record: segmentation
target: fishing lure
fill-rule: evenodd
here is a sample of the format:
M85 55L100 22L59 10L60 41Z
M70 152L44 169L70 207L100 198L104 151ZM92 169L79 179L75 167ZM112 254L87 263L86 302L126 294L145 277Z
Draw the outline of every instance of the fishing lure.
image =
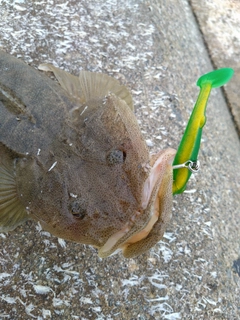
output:
M206 108L211 89L220 87L227 83L232 78L234 71L230 68L222 68L205 74L198 79L197 84L200 88L200 92L181 141L173 162L173 194L182 193L185 189L188 181L192 173L198 172L199 168L198 154L200 147L203 126L206 124Z

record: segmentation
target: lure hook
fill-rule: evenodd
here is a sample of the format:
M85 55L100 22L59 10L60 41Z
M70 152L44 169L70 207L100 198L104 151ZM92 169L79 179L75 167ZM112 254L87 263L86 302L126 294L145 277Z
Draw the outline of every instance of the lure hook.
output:
M189 160L181 164L175 165L173 166L173 170L176 169L186 168L190 170L193 173L197 173L200 169L200 162L199 160L195 161L194 161Z

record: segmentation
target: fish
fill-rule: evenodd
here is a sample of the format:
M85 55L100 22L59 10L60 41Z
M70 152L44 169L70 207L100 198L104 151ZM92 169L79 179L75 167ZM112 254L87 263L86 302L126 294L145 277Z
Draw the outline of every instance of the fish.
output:
M162 237L172 215L172 196L173 174L172 164L176 151L170 148L150 154L134 113L133 100L129 89L110 75L81 70L78 77L47 63L41 64L37 70L11 55L0 50L0 232L9 232L29 219L41 224L42 228L57 237L75 242L92 246L98 250L99 257L104 258L121 251L125 258L135 257L149 251ZM54 81L45 72L52 72L55 77Z

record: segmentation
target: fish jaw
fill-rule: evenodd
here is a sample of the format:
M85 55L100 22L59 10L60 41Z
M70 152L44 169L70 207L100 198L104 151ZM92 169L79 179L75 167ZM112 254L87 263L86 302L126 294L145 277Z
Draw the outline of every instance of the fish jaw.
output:
M162 230L171 217L172 199L172 164L176 151L170 148L151 156L150 163L151 167L149 175L145 181L143 186L142 197L141 210L134 212L129 221L125 224L123 228L111 236L100 249L98 253L100 257L106 257L112 254L117 250L121 249L125 257L131 257L139 255L147 250L160 240L163 234ZM161 222L160 233L155 230L156 236L151 236L152 231L160 221ZM148 238L150 238L150 243L153 244L149 247Z

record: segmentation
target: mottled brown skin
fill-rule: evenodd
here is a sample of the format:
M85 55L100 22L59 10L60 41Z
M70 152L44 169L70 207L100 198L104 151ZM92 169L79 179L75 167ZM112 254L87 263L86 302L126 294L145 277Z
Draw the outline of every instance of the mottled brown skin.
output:
M149 153L131 109L124 100L112 93L91 99L83 103L80 98L73 97L56 83L44 75L0 50L0 190L1 188L1 178L7 171L13 178L12 184L16 183L16 197L20 214L16 221L12 222L1 217L1 206L5 204L0 191L0 223L3 231L10 230L27 219L32 219L40 222L44 229L59 237L77 242L94 245L98 248L102 247L109 237L123 228L135 212L141 213L141 218L136 222L140 227L146 225L150 215L145 214L141 204L142 200L143 185L149 174ZM116 159L115 154L120 155L120 161L112 162L112 154Z

